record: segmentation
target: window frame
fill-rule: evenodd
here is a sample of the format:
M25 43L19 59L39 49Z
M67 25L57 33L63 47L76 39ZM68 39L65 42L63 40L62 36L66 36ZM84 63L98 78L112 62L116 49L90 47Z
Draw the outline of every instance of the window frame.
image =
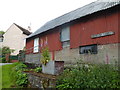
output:
M91 45L79 46L79 54L97 54L98 52L98 45L97 44L93 44Z
M38 53L39 51L39 38L35 38L34 41L33 53ZM36 45L35 46L35 44L36 44Z

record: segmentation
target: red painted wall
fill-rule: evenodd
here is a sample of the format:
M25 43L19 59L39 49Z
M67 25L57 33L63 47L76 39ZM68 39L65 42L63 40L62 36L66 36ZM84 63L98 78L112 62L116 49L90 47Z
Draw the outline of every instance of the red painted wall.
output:
M86 18L89 20L84 20L81 22L80 20L77 24L73 24L70 28L70 48L76 48L83 45L97 44L101 44L116 43L118 42L118 12L113 12L115 13L108 12L110 13L101 13L101 15L94 15L93 17L91 16L90 18ZM111 31L115 32L115 35L107 36L93 39L92 40L91 35L98 34L106 32L108 32Z
M78 20L74 22L75 23L70 26L70 48L76 48L83 45L98 44L103 44L116 43L120 42L119 40L118 42L118 27L120 26L118 22L119 18L118 18L120 15L120 10L118 11L116 11L112 10L112 12L110 11L105 12L93 14ZM43 47L48 46L50 50L53 54L53 59L54 57L54 51L60 50L62 49L62 45L60 41L60 33L59 28L55 28L54 30L51 30L36 36L37 37L39 37L40 51ZM92 40L91 35L103 33L106 32L108 32L111 31L115 32L115 35L107 36L93 39ZM33 41L35 37L29 39L27 39L26 48L26 49L30 49L29 48L33 47L33 45L34 41ZM27 53L32 53L30 52L29 52Z
M54 51L61 50L62 48L62 46L60 40L60 35L59 28L56 28L56 30L49 31L39 35L37 37L39 37L40 53L42 49L43 48L47 46L49 47L50 52L52 52L54 56ZM26 41L26 47L27 51L26 54L33 53L33 49L29 50L27 50L33 47L34 47L34 40L35 36L34 38L28 39Z
M119 32L118 36L118 40L120 43L120 10L119 8L119 12L118 21L118 34Z
M53 51L61 50L62 48L62 46L60 40L60 35L59 28L54 29L56 30L50 31L48 32L39 37L40 39L40 45L41 47L39 48L45 48L43 47L48 46L50 51L52 52ZM41 44L42 44L42 45L41 46Z
M34 40L32 39L27 39L26 42L26 54L33 53L33 45L34 47L33 43L34 45ZM30 48L31 48L31 49L30 50Z

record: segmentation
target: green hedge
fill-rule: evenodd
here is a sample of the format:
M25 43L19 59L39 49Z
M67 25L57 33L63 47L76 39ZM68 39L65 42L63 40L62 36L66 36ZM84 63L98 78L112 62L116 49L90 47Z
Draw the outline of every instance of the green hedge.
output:
M18 60L18 56L15 56L11 55L10 58L10 60Z

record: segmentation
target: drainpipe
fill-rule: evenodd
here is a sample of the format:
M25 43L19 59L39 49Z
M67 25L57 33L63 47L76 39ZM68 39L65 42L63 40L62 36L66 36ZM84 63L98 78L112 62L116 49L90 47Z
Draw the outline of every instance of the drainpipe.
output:
M55 54L53 50L52 53L52 60L54 61Z

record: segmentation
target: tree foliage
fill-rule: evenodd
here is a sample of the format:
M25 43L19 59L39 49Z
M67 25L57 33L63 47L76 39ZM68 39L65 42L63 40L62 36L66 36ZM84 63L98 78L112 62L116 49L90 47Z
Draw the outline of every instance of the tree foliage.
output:
M0 31L0 33L2 36L5 32L4 31Z
M14 52L15 50L14 49L10 49L10 47L6 46L5 46L1 49L2 51L2 55L10 54Z

